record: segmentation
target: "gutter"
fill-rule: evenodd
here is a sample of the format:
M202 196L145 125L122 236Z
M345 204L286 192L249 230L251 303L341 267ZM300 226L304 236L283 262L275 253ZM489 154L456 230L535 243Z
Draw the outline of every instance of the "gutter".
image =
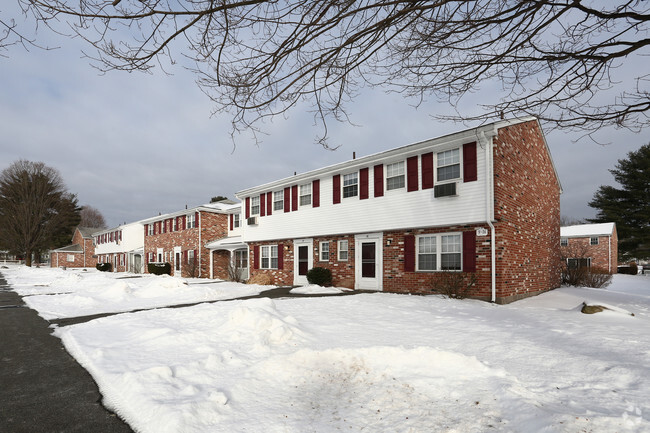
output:
M493 142L492 137L496 135L496 129L493 136L488 139L483 131L480 131L478 135L480 145L485 147L486 166L485 189L485 195L486 199L485 206L485 220L490 228L491 248L491 302L496 302L496 244L495 228L492 222L492 213L494 200L493 197L494 193L493 174Z

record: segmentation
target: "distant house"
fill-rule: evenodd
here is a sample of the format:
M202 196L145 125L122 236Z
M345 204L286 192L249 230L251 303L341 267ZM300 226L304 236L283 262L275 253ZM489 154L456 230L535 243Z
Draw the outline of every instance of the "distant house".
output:
M359 289L407 293L432 293L432 283L451 273L475 274L477 280L470 293L472 297L503 303L544 292L560 285L560 183L539 122L530 118L502 121L318 169L240 191L236 195L243 203L242 242L249 246L251 275L267 274L275 284L302 285L307 283L306 274L313 266L331 269L335 285Z
M610 273L616 273L618 262L618 239L615 223L611 223L586 224L561 227L561 240L560 242L562 254L570 268L581 267L597 268L602 269Z
M248 249L248 245L243 242L242 237L242 232L243 222L241 216L241 203L225 211L228 213L228 223L226 236L217 239L205 245L210 252L210 261L209 278L234 279L241 281L247 280L249 276Z
M95 251L98 263L110 263L113 272L123 272L144 273L144 228L142 222L134 222L109 229L101 230L94 233Z
M93 234L98 230L97 228L77 227L74 232L72 239L72 244L67 246L50 251L50 267L67 267L72 268L95 267L97 263L94 253Z
M210 277L210 272L212 255L206 244L228 236L231 212L238 212L242 204L225 200L163 215L140 221L144 226L144 243L145 273L147 263L170 263L172 267L172 275L186 277Z

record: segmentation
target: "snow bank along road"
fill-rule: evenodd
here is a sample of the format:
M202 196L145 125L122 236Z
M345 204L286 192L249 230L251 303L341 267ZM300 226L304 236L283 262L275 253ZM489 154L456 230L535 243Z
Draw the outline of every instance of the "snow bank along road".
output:
M424 297L380 293L330 298L233 300L175 309L161 309L116 315L56 329L55 334L98 383L105 405L122 417L138 432L317 432L350 431L391 432L486 432L650 432L650 278L617 275L609 289L565 288L504 306L469 300L457 301L434 296ZM7 278L24 294L55 285L56 275L32 271L17 271ZM30 305L48 316L63 303L53 295ZM579 313L583 302L609 305L612 309L591 316ZM67 287L68 294L81 293L83 284L72 281ZM121 291L135 296L144 281Z

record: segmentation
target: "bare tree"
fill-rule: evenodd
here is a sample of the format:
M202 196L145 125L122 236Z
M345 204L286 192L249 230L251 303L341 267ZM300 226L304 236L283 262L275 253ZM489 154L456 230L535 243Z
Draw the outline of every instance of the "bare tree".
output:
M647 70L641 67L619 81L614 75L631 59L648 55L650 3L640 0L618 2L567 0L479 0L475 1L347 0L231 0L138 1L128 0L18 0L28 14L53 27L66 18L71 29L97 50L94 57L102 69L147 71L167 58L173 65L177 57L190 59L201 89L213 99L217 111L232 113L233 132L253 129L263 118L283 113L305 99L311 102L315 117L326 133L328 119L347 120L345 105L363 85L377 86L423 100L433 97L458 109L442 119L486 120L506 116L534 115L551 125L593 132L610 125L638 130L649 126L650 99ZM465 115L459 105L483 85L501 85L502 99L477 103L484 109L477 115Z
M99 228L103 229L107 228L106 222L103 216L99 210L93 207L88 205L81 206L80 216L81 220L79 225L83 227Z
M58 171L40 162L32 162L24 160L18 160L0 173L0 246L16 254L25 255L26 264L31 267L32 255L53 247L61 246L60 242L69 242L74 230L79 221L79 210L75 196L67 192L62 179Z

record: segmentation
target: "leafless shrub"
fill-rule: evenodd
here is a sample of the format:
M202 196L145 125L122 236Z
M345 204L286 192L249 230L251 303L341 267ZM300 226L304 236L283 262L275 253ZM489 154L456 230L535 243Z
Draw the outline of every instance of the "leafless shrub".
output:
M463 299L467 297L471 290L475 285L477 281L476 273L450 272L446 271L437 274L432 277L431 282L432 291L455 299Z

